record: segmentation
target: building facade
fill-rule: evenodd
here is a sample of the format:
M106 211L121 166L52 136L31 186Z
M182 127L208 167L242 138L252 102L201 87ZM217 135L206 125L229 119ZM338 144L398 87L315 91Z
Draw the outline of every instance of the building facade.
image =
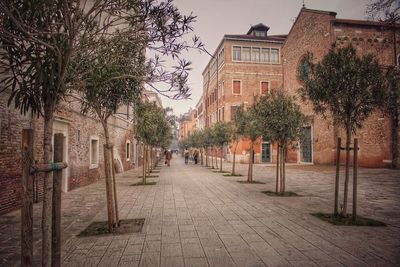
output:
M203 72L203 92L202 96L204 109L202 111L205 127L211 126L218 121L230 121L234 119L235 113L242 105L245 109L253 104L255 99L260 96L266 94L272 90L279 90L282 85L283 78L281 56L281 49L287 35L268 35L269 27L263 24L258 24L251 27L246 34L230 35L225 35L213 55ZM254 161L257 163L263 162L268 163L274 161L273 154L274 146L266 140L259 139L255 144L254 155ZM236 159L240 162L248 162L250 158L250 142L244 139L239 142L236 153ZM233 147L231 144L226 152L228 160L232 159Z
M389 65L399 64L400 56L400 27L396 26L389 28L382 23L377 22L341 19L336 18L336 13L302 8L293 25L282 48L284 81L283 86L290 95L298 96L298 90L302 85L299 75L299 69L305 56L308 52L312 53L315 62L320 61L333 45L340 47L352 45L360 55L373 54L384 68ZM337 137L345 137L344 130L334 127L331 120L326 120L313 112L311 104L300 102L303 112L311 117L313 121L303 129L310 141L300 145L300 150L289 152L289 161L296 162L322 164L333 164L335 160L335 149ZM368 119L354 137L359 138L359 165L369 167L388 167L391 162L391 119L382 112L377 110Z
M80 102L76 101L64 101L58 105L53 126L53 134L61 133L65 136L64 147L64 158L69 166L63 170L62 189L65 192L87 185L104 178L104 166L103 161L104 157L103 146L105 142L103 127L97 118L89 114L83 115L80 111ZM0 214L6 213L20 207L22 190L21 185L21 142L23 129L34 129L35 160L41 162L43 155L43 118L29 114L21 115L20 111L11 106L7 105L9 94L3 91L0 95ZM135 137L134 132L133 107L121 106L109 120L109 131L111 141L114 145L114 161L116 172L121 172L138 167L141 162L141 146ZM37 174L34 178L34 201L40 201L43 193L43 177ZM144 94L144 101L153 101L160 102L152 94L148 93L149 97Z

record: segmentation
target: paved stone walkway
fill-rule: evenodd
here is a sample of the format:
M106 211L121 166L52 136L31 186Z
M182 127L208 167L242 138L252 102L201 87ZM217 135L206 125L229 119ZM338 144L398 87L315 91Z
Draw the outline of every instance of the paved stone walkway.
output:
M138 172L128 172L118 176L118 191L120 207L120 218L146 218L142 233L126 235L79 238L75 236L91 222L106 219L105 190L103 181L63 194L63 266L258 266L400 266L400 171L360 169L360 214L388 222L388 227L373 228L369 227L343 227L333 226L308 215L312 212L321 211L329 212L332 208L333 174L332 168L325 168L289 166L287 172L287 189L299 193L303 197L283 198L269 197L259 192L263 190L274 190L274 167L262 165L255 165L255 178L267 184L240 184L235 181L246 177L225 177L201 166L183 165L183 159L175 157L170 168L163 166L156 186L129 186L138 180ZM19 211L0 216L0 266L19 265ZM40 254L39 226L40 204L35 206L35 225L36 255ZM238 165L238 171L245 174L247 165ZM226 163L224 169L231 167Z

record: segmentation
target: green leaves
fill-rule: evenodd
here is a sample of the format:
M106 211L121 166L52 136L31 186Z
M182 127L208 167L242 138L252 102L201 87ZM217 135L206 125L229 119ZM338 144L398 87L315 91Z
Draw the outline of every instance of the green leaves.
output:
M116 31L105 36L101 36L97 39L88 40L83 37L77 48L71 61L71 71L74 75L71 79L73 83L79 85L78 89L83 97L82 106L82 112L96 111L101 118L107 118L115 112L119 106L139 102L142 94L144 80L146 73L144 62L145 59L143 51L145 45L142 40L132 38L136 34L130 29L123 31Z
M273 142L277 141L282 144L302 139L302 130L308 119L305 116L300 110L300 106L295 101L293 97L286 95L284 91L274 91L269 94L260 98L254 105L252 108L252 112L257 119L259 129L264 140L269 140Z
M304 83L304 87L300 89L300 93L303 99L307 99L311 101L315 112L321 114L325 117L329 115L333 116L334 124L349 128L354 132L359 128L375 108L381 106L384 98L383 81L382 71L377 61L372 55L368 55L359 57L353 47L349 46L344 48L332 48L319 64L311 63L311 71Z
M165 116L164 110L158 107L153 103L139 103L136 108L136 117L135 130L137 137L145 143L149 145L163 147L165 148L169 146L172 140L172 133L171 126Z

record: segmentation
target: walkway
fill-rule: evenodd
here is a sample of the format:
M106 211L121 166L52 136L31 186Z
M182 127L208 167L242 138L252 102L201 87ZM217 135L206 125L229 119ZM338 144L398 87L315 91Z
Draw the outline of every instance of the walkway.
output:
M391 223L388 227L377 228L332 226L309 215L310 211L331 211L332 174L328 171L317 172L294 167L287 170L288 188L304 195L296 198L275 198L260 194L261 190L273 190L274 167L255 166L255 177L267 184L240 184L235 181L246 177L225 177L201 166L183 165L183 159L175 157L170 168L163 166L156 186L130 186L133 182L138 181L136 172L128 172L118 177L118 191L120 207L120 218L146 218L142 233L127 235L80 238L75 236L91 222L106 219L104 180L63 195L63 231L65 243L63 247L63 266L254 266L395 266L400 264L400 227L399 196L400 182L399 172L384 170L360 170L360 176L360 209L361 214ZM19 261L19 212L14 212L0 217L0 266L12 266ZM35 221L39 222L40 205L35 205ZM245 173L246 165L238 165L239 171ZM370 194L379 198L373 199L365 198ZM37 224L34 232L38 237L39 229ZM38 240L36 248L41 248ZM381 177L378 183L375 177Z

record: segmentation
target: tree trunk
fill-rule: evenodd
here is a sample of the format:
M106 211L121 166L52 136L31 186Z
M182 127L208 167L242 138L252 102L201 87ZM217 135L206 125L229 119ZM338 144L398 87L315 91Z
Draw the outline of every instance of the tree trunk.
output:
M236 175L235 173L236 153L238 144L238 140L235 145L233 156L232 171L232 175Z
M206 167L209 167L208 154L208 149L207 146L204 150L206 163Z
M392 160L391 167L394 169L398 168L398 160L399 155L398 154L398 141L399 121L399 114L397 110L392 114L391 119L391 134L392 144L391 148L392 152Z
M211 168L214 169L214 165L213 152L212 154L213 150L211 146L211 151L210 152L211 160L210 158L211 162Z
M53 193L52 216L52 267L57 267L61 266L61 199L62 177L62 169L57 171L53 172L53 179L54 177L53 186ZM53 161L57 163L64 161L63 156L63 148L64 138L63 134L54 134L54 157Z
M22 191L21 222L21 266L26 267L33 265L33 176L30 171L31 167L34 162L34 131L31 129L24 129L22 133L22 177L21 181Z
M278 141L277 146L277 157L276 174L276 193L280 192L279 191L279 172L280 156L280 145Z
M284 142L284 147L282 149L282 164L281 162L282 166L282 192L285 193L286 187L286 182L285 171L286 155L286 142Z
M222 157L223 151L223 147L222 145L220 152L221 150L220 164L220 172L222 172Z
M42 224L42 266L51 266L51 258L52 218L52 206L53 184L53 173L51 172L44 173L43 194ZM53 133L54 109L49 106L45 108L44 115L44 138L43 142L44 148L44 155L43 157L44 163L49 164L52 162L52 137Z
M102 121L103 126L105 135L104 154L105 175L106 187L107 204L108 216L108 224L109 232L112 232L115 224L115 213L114 206L115 208L114 199L114 188L112 174L112 165L110 164L111 158L110 147L111 147L109 135L108 126L106 121Z
M248 170L248 182L251 183L253 182L253 141L251 141L250 150L250 156Z
M354 139L354 152L353 171L353 206L352 219L355 223L357 216L357 181L358 169L357 171L358 165L358 139Z
M335 187L334 206L334 216L337 216L338 214L338 203L339 187L340 169L340 163L341 145L341 138L338 138L337 142L336 161L336 170L335 183Z
M146 183L146 160L147 162L146 155L146 144L144 144L143 149L143 179L142 184L145 185Z
M282 163L284 159L283 158L283 143L280 148L280 159L281 157L280 164L280 169L279 167L280 171L280 193L283 193L283 165Z
M348 192L349 178L350 158L350 153L351 135L351 131L350 127L347 127L346 130L346 158L345 175L344 194L344 198L342 214L343 217L347 217L347 212Z
M214 148L215 156L215 166L217 170L218 168L218 148L216 147Z
M201 159L201 163L202 167L204 162L203 161L203 150L204 149L200 148Z

